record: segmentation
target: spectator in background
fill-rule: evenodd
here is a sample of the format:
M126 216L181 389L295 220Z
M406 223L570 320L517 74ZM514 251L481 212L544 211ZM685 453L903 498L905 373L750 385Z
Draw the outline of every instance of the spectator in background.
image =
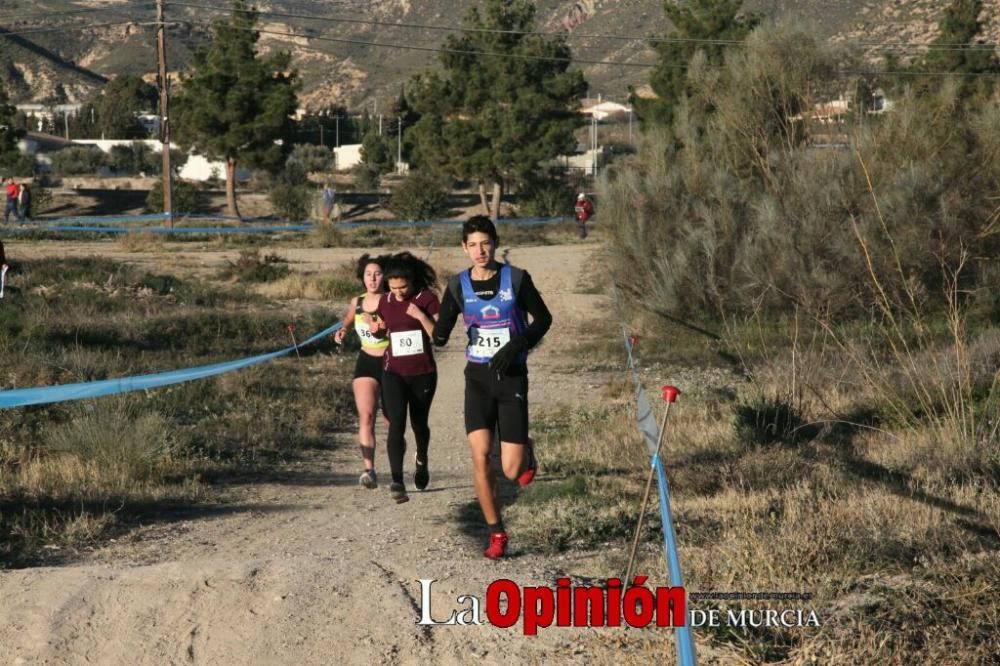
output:
M18 214L21 220L31 220L31 206L32 202L30 189L26 183L22 183L19 187L17 200L18 206Z
M587 222L593 214L593 205L583 192L578 195L575 207L575 215L578 226L580 238L584 240L587 236L587 230L586 226Z
M335 203L335 192L332 188L329 182L326 182L322 193L323 213L323 223L328 225L331 221L331 216L333 212Z
M12 177L7 176L3 180L5 187L6 199L6 203L4 215L4 223L8 225L10 215L12 212L19 221L24 221L18 209L18 200L19 188Z

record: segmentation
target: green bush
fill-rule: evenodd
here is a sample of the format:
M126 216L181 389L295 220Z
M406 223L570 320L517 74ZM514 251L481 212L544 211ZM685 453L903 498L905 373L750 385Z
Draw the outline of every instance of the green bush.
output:
M132 410L103 402L95 406L80 408L76 417L67 423L53 427L43 434L48 452L77 456L81 461L94 463L104 477L125 487L135 482L156 480L169 460L174 443L171 434L173 430L162 416L156 413L137 414Z
M172 205L174 213L190 213L199 210L202 200L202 193L196 185L175 178L172 183ZM146 205L147 211L160 213L163 209L162 180L157 180L152 186L146 198Z
M314 197L314 190L309 186L304 165L293 157L288 160L283 170L274 176L269 187L269 199L276 215L286 220L298 221L306 218L310 213Z
M701 319L743 314L789 312L796 307L830 316L861 315L874 308L944 308L946 277L955 270L962 290L985 286L987 259L1000 253L1000 235L988 232L996 205L982 192L995 192L1000 176L998 109L959 103L957 83L947 79L930 95L904 95L884 117L859 119L850 148L819 149L808 142L811 129L801 116L837 88L837 66L852 59L803 29L773 22L755 29L743 48L730 50L724 68L711 68L696 57L687 73L689 95L681 100L670 129L645 134L641 154L606 172L599 185L602 221L610 226L611 273L641 309ZM829 126L815 126L816 134L830 134Z
M306 219L310 212L314 197L314 190L306 185L296 185L276 184L269 193L269 199L276 215L285 220L294 221L300 221Z
M534 180L526 184L521 193L521 200L518 207L520 215L529 216L546 217L573 214L578 189L574 188L573 184L556 176L546 176Z
M364 192L369 192L378 190L380 183L380 170L362 162L353 168L354 180L354 186L357 191Z
M91 146L72 146L63 149L53 154L51 160L53 171L59 176L80 175L94 175L107 164L105 154L98 148Z
M324 172L332 170L333 166L333 151L328 147L310 144L296 144L293 149L290 159L294 160L300 164L306 172Z
M446 211L449 192L445 180L424 171L418 170L409 173L400 186L395 189L390 198L389 207L393 213L403 219L414 220L428 219Z

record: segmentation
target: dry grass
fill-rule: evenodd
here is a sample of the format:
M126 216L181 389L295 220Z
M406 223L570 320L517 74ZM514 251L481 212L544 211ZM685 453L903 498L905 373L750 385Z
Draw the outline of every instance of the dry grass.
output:
M162 252L164 248L163 237L156 234L150 231L145 231L137 230L119 235L117 244L119 248L127 252Z
M28 566L68 555L136 525L160 520L165 505L192 505L216 499L233 473L260 469L299 456L306 449L328 446L330 433L346 428L353 414L348 381L351 365L325 353L322 342L298 359L285 359L216 378L95 400L0 410L0 566ZM151 275L107 260L28 261L21 265L26 283L45 287L11 293L0 313L0 350L5 360L2 383L15 386L52 385L195 366L270 351L288 345L286 323L295 321L306 332L328 325L341 314L322 307L306 316L282 312L276 303L240 290L166 275Z
M821 344L765 349L757 338L749 379L733 382L733 376L701 368L683 368L684 356L676 356L674 365L658 369L643 362L641 350L657 348L652 339L639 349L645 376L679 385L684 392L669 420L664 447L674 520L687 590L809 592L811 601L692 602L693 609L800 608L817 612L821 627L707 627L694 630L702 663L989 663L1000 651L1000 638L995 631L1000 612L994 589L1000 573L1000 479L995 461L1000 442L990 439L982 449L948 448L939 420L931 418L902 423L885 418L878 388L863 383L863 373ZM535 421L543 474L506 513L511 532L538 551L600 552L580 574L606 577L622 573L647 467L645 443L636 435L630 383L623 376L605 387L601 410L565 409L540 414ZM626 661L641 663L672 654L672 636L642 632L626 638L599 635L595 641L615 643ZM662 536L655 516L644 528L638 569L656 584L666 584ZM987 330L976 338L977 358L992 358L994 334ZM775 413L791 414L798 429L793 435L775 428ZM780 436L760 437L771 428Z

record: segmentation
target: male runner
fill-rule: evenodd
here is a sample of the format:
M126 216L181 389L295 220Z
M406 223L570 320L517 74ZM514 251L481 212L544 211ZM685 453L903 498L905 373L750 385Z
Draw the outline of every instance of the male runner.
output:
M490 542L483 555L497 560L505 554L508 538L503 525L497 501L497 480L490 466L489 457L494 431L499 434L501 466L506 477L524 486L533 480L536 466L528 426L528 397L527 352L539 342L551 326L553 318L527 272L495 260L499 239L493 222L486 216L475 216L463 223L463 250L473 264L470 268L453 277L443 298L439 317L433 331L434 345L445 346L460 312L468 334L465 399L465 419L473 466L474 484L482 512L490 530Z

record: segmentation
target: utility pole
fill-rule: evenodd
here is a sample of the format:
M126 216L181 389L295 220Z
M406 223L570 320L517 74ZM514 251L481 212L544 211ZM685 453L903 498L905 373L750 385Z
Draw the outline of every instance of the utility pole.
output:
M340 119L338 114L335 118L336 132L335 143L336 147L340 148L339 129L339 123Z
M383 133L383 115L379 113L379 123L378 136L382 137Z
M402 168L401 155L401 135L402 121L401 117L398 121L398 127L397 150L397 158L396 167L397 173L401 173Z
M170 134L168 110L169 106L169 83L167 71L165 41L165 30L163 10L163 0L157 0L157 42L160 119L161 150L162 162L162 190L163 212L168 215L169 226L173 227L172 192L172 173L170 155Z
M597 169L597 121L596 114L592 114L591 137L591 168L592 176L596 177Z

